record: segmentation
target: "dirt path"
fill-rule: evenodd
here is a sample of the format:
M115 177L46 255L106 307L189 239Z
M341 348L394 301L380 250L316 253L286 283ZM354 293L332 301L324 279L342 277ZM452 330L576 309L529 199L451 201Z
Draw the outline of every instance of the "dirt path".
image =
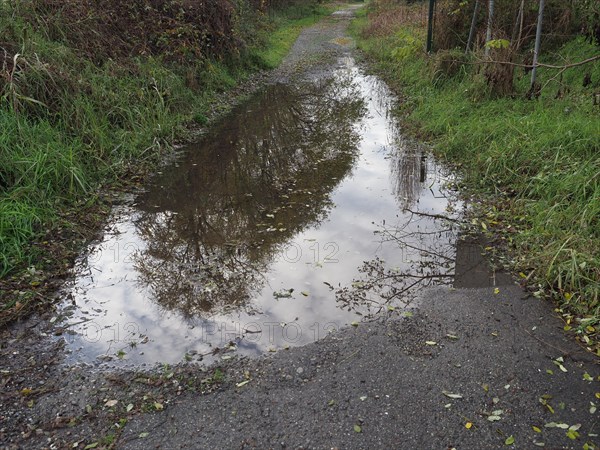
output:
M499 289L461 289L439 288L426 291L412 314L348 327L316 343L255 360L231 359L209 368L194 365L166 366L148 371L98 372L85 365L64 367L61 346L47 337L49 317L36 318L3 332L1 351L0 445L4 448L257 448L365 448L439 449L534 448L590 448L596 448L598 436L596 405L600 403L598 361L563 333L563 324L553 316L551 305L525 295L516 285ZM352 12L342 12L303 32L286 61L273 77L274 81L288 81L297 76L311 76L330 67L329 63L352 52L352 42L344 34Z

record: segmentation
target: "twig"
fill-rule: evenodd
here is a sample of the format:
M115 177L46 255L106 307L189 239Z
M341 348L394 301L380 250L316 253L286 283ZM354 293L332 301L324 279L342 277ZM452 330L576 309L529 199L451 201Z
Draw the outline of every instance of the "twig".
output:
M535 66L532 64L524 64L507 61L485 60L480 60L471 62L467 62L458 60L452 60L452 62L471 65L492 64L500 64L531 69ZM575 63L563 65L561 66L541 63L537 63L536 67L542 67L546 68L559 70L563 71L567 69L587 64L595 61L600 60L600 54Z
M446 216L435 214L430 214L421 212L413 211L407 208L404 210L407 211L411 213L411 214L429 217L433 218L438 219L446 220L454 222L458 222L458 220Z
M360 349L354 352L347 357L340 361L338 364L341 364L347 361L353 357L360 352Z

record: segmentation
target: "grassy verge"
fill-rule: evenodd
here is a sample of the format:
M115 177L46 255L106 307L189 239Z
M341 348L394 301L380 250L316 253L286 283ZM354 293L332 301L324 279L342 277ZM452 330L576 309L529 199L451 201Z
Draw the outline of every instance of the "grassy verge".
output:
M382 74L403 99L400 110L411 132L432 143L437 153L459 168L466 191L477 198L474 206L479 217L476 223L484 232L497 234L508 245L507 262L539 296L550 295L557 301L568 322L565 327L577 327L583 341L588 341L600 319L600 105L594 99L600 87L600 63L574 67L558 74L556 70L540 69L541 96L533 100L526 100L530 73L518 68L515 72L515 95L508 97L496 97L489 90L481 67L473 57L467 58L459 51L441 52L429 56L423 53L425 33L424 27L400 21L390 23L390 12L373 11L354 22L353 29L361 49L371 57ZM543 53L543 62L558 65L583 60L599 54L600 48L578 36L557 49ZM580 319L574 324L573 314Z
M220 103L224 93L254 72L277 67L303 28L319 20L332 9L309 3L266 14L244 11L235 31L239 44L235 49L219 55L195 57L202 49L190 49L183 30L170 41L169 34L163 34L158 42L162 47L158 53L108 57L99 62L97 56L73 40L77 33L67 34L67 14L31 18L32 6L46 5L43 0L21 1L0 3L0 51L4 53L0 82L0 323L5 323L43 304L64 275L81 246L101 224L110 206L109 189L138 182L164 157L175 139L185 135L188 124L205 125L215 105ZM96 29L98 40L112 38L110 29ZM131 45L127 42L121 46L131 53ZM77 14L81 5L75 4L72 14ZM85 21L94 19L91 11ZM80 33L90 31L83 26Z

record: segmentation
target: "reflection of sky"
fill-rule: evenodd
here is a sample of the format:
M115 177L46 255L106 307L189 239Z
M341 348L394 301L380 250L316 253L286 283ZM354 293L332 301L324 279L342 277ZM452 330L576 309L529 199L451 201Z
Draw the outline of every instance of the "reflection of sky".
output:
M248 333L239 344L239 352L253 354L284 346L304 344L326 334L328 329L345 325L357 319L357 311L343 311L336 302L335 292L325 282L335 287L349 286L358 275L358 269L364 261L378 257L386 261L389 267L405 267L402 262L420 258L418 253L407 254L395 244L382 241L375 232L383 223L388 226L403 225L413 216L399 208L400 200L395 196L391 171L394 152L415 151L403 147L394 132L398 126L388 117L390 94L381 81L352 69L352 73L364 96L369 111L357 128L362 134L360 145L361 154L351 174L332 192L333 208L322 223L295 236L274 258L265 276L266 282L263 289L253 298L250 308L212 316L208 319L197 318L186 322L175 312L163 310L153 301L150 290L137 283L138 276L131 258L133 254L147 248L135 228L136 212L125 207L115 213L117 218L110 233L95 248L75 279L71 294L79 308L68 322L75 324L90 319L70 328L84 335L70 336L74 359L90 360L101 354L114 354L121 349L127 353L126 359L133 362L175 362L181 360L186 352L208 353L214 345L220 347L240 336L245 326L255 331L260 327L263 333ZM428 161L426 181L413 193L407 193L408 198L416 198L411 209L430 214L443 214L448 203L439 190L442 176L432 162ZM445 225L424 217L418 217L403 230L426 232L445 229ZM294 288L293 298L275 298L272 292ZM443 245L454 237L445 233L441 237L434 235L430 237L444 242L431 242L432 246ZM412 245L422 245L416 235ZM129 342L137 342L136 347L130 347Z

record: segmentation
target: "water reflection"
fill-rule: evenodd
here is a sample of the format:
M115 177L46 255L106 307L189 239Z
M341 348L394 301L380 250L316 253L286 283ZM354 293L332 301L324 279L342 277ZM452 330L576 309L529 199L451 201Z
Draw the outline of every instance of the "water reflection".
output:
M382 245L393 245L402 257L400 264L392 265L379 258L367 261L358 269L360 276L355 278L351 285L342 287L336 291L336 298L341 308L351 311L361 311L360 314L369 317L376 315L387 309L394 310L396 306L408 306L417 296L419 291L433 285L452 285L455 277L456 241L456 231L453 218L410 211L403 221L391 226L381 226L375 232L380 238ZM431 226L432 219L437 219L435 228ZM409 162L408 169L414 167ZM406 204L406 199L402 198L402 203ZM410 161L415 159L404 159Z
M308 227L315 227L324 219L332 205L331 192L350 171L358 155L359 129L355 126L366 111L359 87L346 73L324 80L292 86L280 84L271 87L263 94L253 98L196 147L190 148L184 161L164 173L137 203L141 213L135 222L140 236L148 245L133 257L141 288L149 288L156 303L169 310L179 310L185 317L204 316L242 307L264 286L264 273L275 255L290 238Z
M447 283L453 270L455 233L450 224L436 217L451 214L443 185L450 176L418 147L400 138L397 122L389 115L393 96L378 78L363 75L351 60L345 60L328 76L294 85L273 85L249 100L221 122L202 142L186 150L181 158L168 167L131 206L124 206L111 223L112 229L82 263L69 294L79 307L70 311L71 349L79 349L72 358L91 361L99 354L119 355L132 362L177 362L187 354L205 355L225 348L246 354L259 354L274 348L309 343L358 318L405 302L416 288L435 282ZM404 274L409 290L404 289L401 279L388 276Z
M427 178L427 155L424 149L420 148L418 144L401 137L399 137L396 146L401 150L392 153L391 160L391 173L394 191L400 205L403 210L412 208L417 201L424 184Z

